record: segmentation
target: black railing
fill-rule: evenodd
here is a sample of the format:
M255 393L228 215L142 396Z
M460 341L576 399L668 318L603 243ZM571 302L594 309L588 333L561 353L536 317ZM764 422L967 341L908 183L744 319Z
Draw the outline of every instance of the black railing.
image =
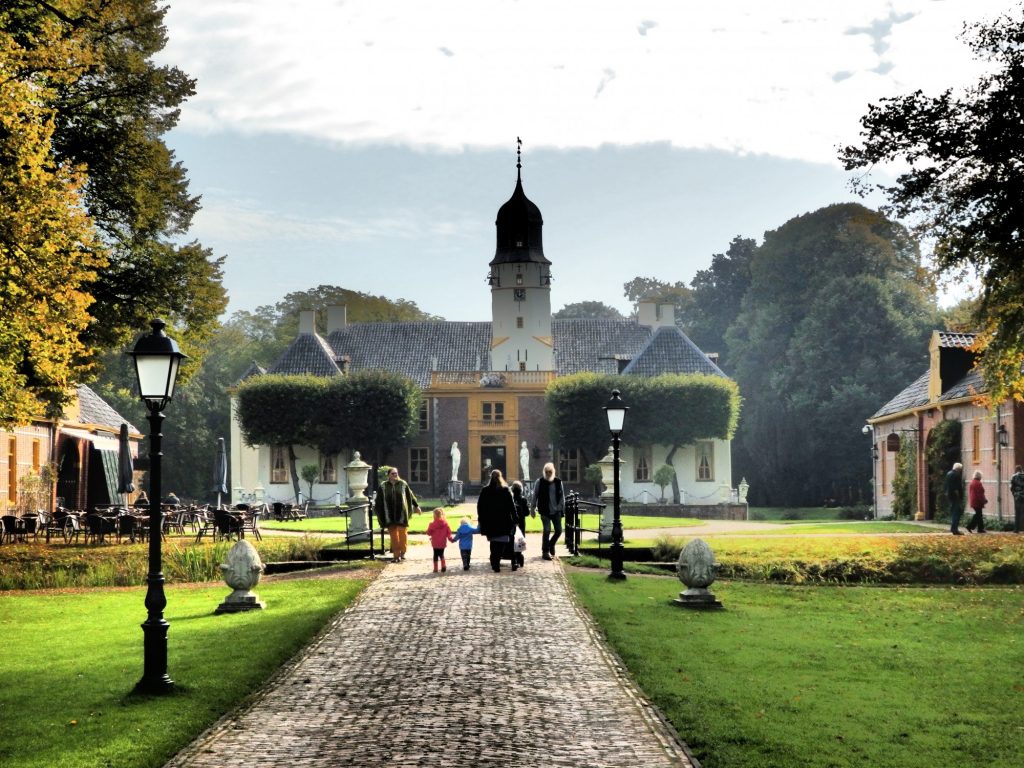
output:
M598 546L600 550L601 542L600 519L606 505L598 503L581 500L577 491L571 491L566 495L565 514L565 544L574 555L578 555L583 532L598 534ZM598 524L597 529L590 529L583 527L582 518L583 514L591 514L595 512L598 516Z
M369 549L367 557L373 559L377 554L374 544L375 530L373 526L373 518L370 501L345 507L339 507L339 511L346 519L345 547L347 552L351 552L354 539L357 544L368 543ZM367 527L359 530L351 530L351 513L361 509L366 510ZM381 538L380 553L384 554L384 529L380 529Z

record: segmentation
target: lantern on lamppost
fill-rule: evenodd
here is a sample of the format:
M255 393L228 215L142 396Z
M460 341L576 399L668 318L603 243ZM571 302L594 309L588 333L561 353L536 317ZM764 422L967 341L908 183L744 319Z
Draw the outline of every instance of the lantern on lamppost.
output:
M136 684L136 691L148 694L161 694L170 692L174 685L167 672L167 634L169 626L162 615L166 604L161 559L162 512L161 503L161 453L163 409L172 398L180 364L187 356L181 353L176 342L164 333L165 322L155 318L151 321L152 333L141 337L130 354L134 360L140 395L149 412L150 432L149 436L150 466L149 554L146 597L147 619L142 625L144 636L144 670L142 679Z
M612 439L613 473L613 514L610 579L621 580L626 579L623 570L623 537L621 521L619 457L621 434L623 430L625 415L628 408L621 399L619 390L613 390L611 397L604 409Z

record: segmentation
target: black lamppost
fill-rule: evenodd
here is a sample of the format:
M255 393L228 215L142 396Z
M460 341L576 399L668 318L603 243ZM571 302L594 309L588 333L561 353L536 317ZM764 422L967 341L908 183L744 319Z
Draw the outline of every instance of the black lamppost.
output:
M872 461L872 499L873 519L877 520L878 516L877 493L876 483L877 483L876 467L879 456L879 452L877 444L874 439L874 427L869 424L865 424L862 428L862 434L872 437L872 447L871 451Z
M621 525L619 463L620 438L623 428L625 414L628 408L621 399L619 390L613 390L611 398L604 408L612 438L613 458L613 516L610 579L621 580L626 579L623 569L623 534Z
M1009 446L1009 436L1004 423L999 423L997 430L997 513L1000 522L1002 519L1002 500L1003 496L1002 491L1003 484L1002 475L1002 451Z
M162 513L161 502L161 453L163 409L172 397L180 363L186 356L180 352L176 342L164 334L165 323L160 319L151 320L152 334L141 337L130 354L134 359L140 395L149 412L150 432L150 488L149 553L146 604L148 616L142 627L144 634L144 671L142 679L136 685L136 692L151 694L169 693L174 685L167 672L167 634L169 626L162 616L166 604L161 559Z

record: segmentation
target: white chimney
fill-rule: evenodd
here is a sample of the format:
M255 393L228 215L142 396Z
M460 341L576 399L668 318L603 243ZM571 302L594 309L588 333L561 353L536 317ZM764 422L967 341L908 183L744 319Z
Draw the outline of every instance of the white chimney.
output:
M310 334L315 333L315 328L316 310L301 310L299 313L299 334L308 333Z
M643 301L638 303L638 324L649 326L653 328L662 327L672 327L675 323L674 311L676 307L672 304L658 304L648 301Z
M329 335L335 331L344 330L347 326L347 305L329 306L327 309L327 334Z

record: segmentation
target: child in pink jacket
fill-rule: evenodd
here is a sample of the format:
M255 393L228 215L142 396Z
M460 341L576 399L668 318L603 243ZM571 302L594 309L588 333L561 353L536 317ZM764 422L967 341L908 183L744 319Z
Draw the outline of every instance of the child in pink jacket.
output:
M433 572L438 572L439 562L441 572L446 572L445 551L447 543L455 540L450 527L444 515L445 511L443 507L438 507L433 510L434 519L428 526L426 532L430 539L433 550Z

